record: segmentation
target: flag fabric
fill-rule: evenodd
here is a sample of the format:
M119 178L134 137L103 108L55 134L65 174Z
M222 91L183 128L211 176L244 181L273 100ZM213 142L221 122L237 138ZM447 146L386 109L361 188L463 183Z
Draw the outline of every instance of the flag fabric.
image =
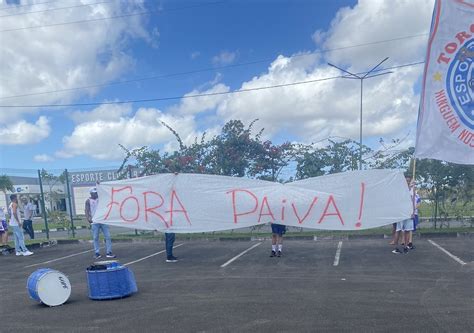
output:
M402 170L365 170L347 172L306 179L285 184L259 180L224 176L196 174L164 174L102 183L97 186L99 205L93 217L93 222L136 229L183 233L205 232L243 228L272 223L298 227L332 230L358 230L378 227L409 218L413 211L409 191Z
M416 158L431 158L461 164L474 164L474 0L436 0L433 15L426 59L418 120L415 153Z

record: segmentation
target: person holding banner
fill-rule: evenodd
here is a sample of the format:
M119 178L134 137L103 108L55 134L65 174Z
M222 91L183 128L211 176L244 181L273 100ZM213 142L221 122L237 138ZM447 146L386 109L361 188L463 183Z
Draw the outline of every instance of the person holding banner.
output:
M282 247L283 235L286 231L286 227L287 226L273 223L271 224L272 232L272 249L270 257L281 257L282 253Z
M407 219L397 222L396 229L395 237L393 243L395 246L394 250L391 252L395 254L400 254L402 252L398 247L399 237L402 232L402 237L403 253L409 252L407 251L415 248L414 247L411 241L412 235L414 228L415 206L413 206L413 210L411 218ZM406 179L411 195L415 194L414 189L412 189L412 181L411 177L407 176Z
M100 252L99 237L99 233L101 229L105 237L106 248L106 258L117 258L112 252L112 245L110 233L108 225L100 223L93 223L93 217L96 211L98 206L99 200L96 187L90 189L90 198L87 199L85 203L85 214L88 221L91 225L94 249L95 252L94 259L98 259L101 258Z
M174 256L173 255L173 249L175 238L175 233L170 233L166 232L165 235L165 244L167 257L166 262L169 263L173 263L178 261L178 258Z
M412 201L414 206L413 221L414 226L413 231L412 230L409 234L409 238L408 247L410 249L414 249L414 247L412 243L413 241L413 232L416 231L417 226L419 222L418 209L421 203L421 200L419 196L416 192L415 184L413 181L410 185L410 192L412 197Z

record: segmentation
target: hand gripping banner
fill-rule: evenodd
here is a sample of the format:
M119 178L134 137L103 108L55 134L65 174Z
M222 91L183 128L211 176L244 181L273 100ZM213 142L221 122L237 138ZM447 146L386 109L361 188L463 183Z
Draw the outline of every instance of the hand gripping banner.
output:
M93 218L93 222L136 229L183 233L206 232L249 227L270 222L290 226L330 230L358 230L378 227L409 218L413 212L409 190L402 172L397 170L369 170L348 172L312 178L285 184L242 178L197 174L166 174L109 182L98 185L99 205Z

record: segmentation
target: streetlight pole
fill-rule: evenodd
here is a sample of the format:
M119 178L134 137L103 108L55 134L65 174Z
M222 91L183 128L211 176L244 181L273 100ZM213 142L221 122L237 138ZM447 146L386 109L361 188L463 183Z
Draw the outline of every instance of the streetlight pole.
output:
M330 63L327 64L330 66L336 68L341 71L345 73L349 74L349 76L341 76L341 78L352 79L356 79L360 80L360 116L359 151L359 170L362 170L362 133L363 99L363 83L364 79L366 79L374 77L392 73L391 71L377 74L369 75L384 62L389 58L387 57L384 59L371 69L362 76L350 72Z

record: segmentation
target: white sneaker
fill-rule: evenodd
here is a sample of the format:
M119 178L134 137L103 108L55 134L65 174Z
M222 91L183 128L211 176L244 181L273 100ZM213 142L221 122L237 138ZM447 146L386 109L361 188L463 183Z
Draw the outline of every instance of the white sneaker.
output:
M34 254L34 253L28 250L24 252L23 251L23 256L29 256Z
M16 252L16 256L22 256L23 254L23 252Z

